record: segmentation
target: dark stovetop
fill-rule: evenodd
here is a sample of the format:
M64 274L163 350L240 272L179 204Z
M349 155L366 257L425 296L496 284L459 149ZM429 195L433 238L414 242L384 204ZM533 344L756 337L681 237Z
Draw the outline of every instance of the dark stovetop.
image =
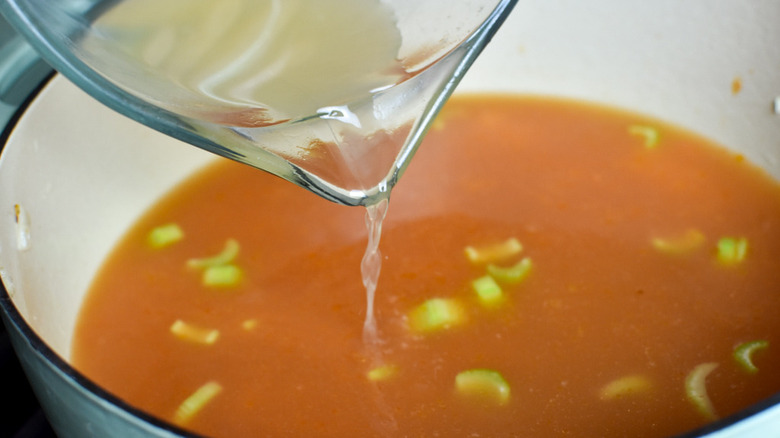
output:
M45 417L22 370L21 366L13 350L4 325L0 322L0 394L2 394L2 408L0 408L0 437L17 438L52 438L56 437Z

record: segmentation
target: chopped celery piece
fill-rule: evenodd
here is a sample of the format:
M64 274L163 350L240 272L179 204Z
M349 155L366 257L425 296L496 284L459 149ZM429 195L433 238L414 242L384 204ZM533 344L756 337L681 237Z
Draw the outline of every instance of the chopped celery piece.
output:
M410 329L415 332L422 333L426 333L446 329L460 324L464 322L466 318L465 311L460 302L454 299L434 298L426 301L412 310L408 321Z
M496 282L490 275L487 275L472 281L472 287L483 305L488 306L493 306L503 301L504 297L501 287Z
M236 286L240 281L242 277L242 272L240 268L231 264L210 266L203 272L202 281L205 286L214 287L227 287Z
M743 343L737 346L734 351L734 357L738 364L747 372L753 374L758 372L758 369L753 362L752 357L756 351L768 348L769 342L765 340L756 340Z
M629 125L628 130L629 134L637 136L642 137L644 141L644 145L647 149L651 149L656 147L659 141L660 136L657 129L649 126L643 125Z
M182 229L175 223L169 224L157 227L151 230L147 237L147 242L154 248L162 248L182 240L184 236Z
M224 265L232 262L238 254L240 247L238 242L233 239L228 239L222 251L217 255L210 257L189 259L187 262L187 266L193 268L206 268L214 266Z
M642 375L628 375L609 382L600 389L600 398L603 400L613 400L634 394L646 392L651 389L652 385L649 379Z
M696 229L690 229L681 235L666 238L658 237L653 238L651 242L654 248L659 251L668 254L683 254L688 253L700 247L705 242L706 238L702 232Z
M391 364L387 364L385 365L379 366L372 369L367 373L367 378L371 381L382 381L386 380L396 374L398 370L398 366Z
M481 247L467 246L464 250L466 256L473 264L481 264L505 260L521 252L523 248L518 239L514 238L510 238L503 242L491 245Z
M209 345L215 344L219 337L219 330L199 327L185 322L181 320L177 320L171 325L170 330L177 338L191 342Z
M455 384L457 392L462 395L471 398L479 399L492 404L500 405L504 405L508 403L510 399L510 386L499 372L488 369L473 369L461 372L455 377Z
M717 246L717 257L720 262L727 265L732 265L744 261L747 254L748 246L748 242L746 238L742 238L724 237L719 240Z
M528 276L531 271L532 265L532 261L529 257L525 257L511 267L500 267L493 264L487 265L487 270L488 274L497 280L507 284L516 284L521 282Z
M717 363L710 362L700 364L691 371L686 378L685 383L685 389L687 398L706 419L712 421L716 420L717 416L711 401L707 393L706 384L706 378L712 371L718 367Z
M209 381L200 387L179 405L174 415L174 424L183 425L187 423L211 401L215 397L222 391L222 386L218 383L214 381Z

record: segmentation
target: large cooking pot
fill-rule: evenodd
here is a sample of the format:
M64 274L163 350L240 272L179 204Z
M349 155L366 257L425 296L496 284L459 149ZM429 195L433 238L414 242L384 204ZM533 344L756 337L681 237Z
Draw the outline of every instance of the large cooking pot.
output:
M104 257L128 226L165 191L215 158L211 155L148 129L101 106L62 77L52 78L25 110L5 144L0 161L0 271L4 288L0 295L3 318L22 363L54 429L63 436L177 436L186 432L134 409L91 382L68 364L73 328L84 293ZM700 0L696 1L658 0L650 3L642 0L527 0L520 3L461 84L459 90L541 94L572 97L618 106L651 115L700 133L742 154L780 180L780 2L773 0ZM750 436L780 436L780 393L739 413L690 434L717 437Z

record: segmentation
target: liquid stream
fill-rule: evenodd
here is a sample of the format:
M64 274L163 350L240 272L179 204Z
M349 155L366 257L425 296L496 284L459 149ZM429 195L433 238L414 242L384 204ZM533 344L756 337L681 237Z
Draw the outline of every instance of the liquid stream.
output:
M378 345L379 337L374 312L374 300L382 263L382 256L379 247L383 222L385 218L390 200L386 198L381 201L366 208L365 220L368 232L368 240L367 247L361 262L361 269L362 281L366 291L366 313L363 330L363 341L369 347Z

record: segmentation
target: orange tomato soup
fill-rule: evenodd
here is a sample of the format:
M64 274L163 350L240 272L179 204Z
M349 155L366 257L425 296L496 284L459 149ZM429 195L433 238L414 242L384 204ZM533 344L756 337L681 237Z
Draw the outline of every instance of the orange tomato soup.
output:
M366 245L365 209L337 206L293 185L243 165L220 160L166 196L131 229L105 263L86 299L75 335L73 358L76 368L128 403L199 433L216 436L439 436L443 437L564 436L665 436L689 430L734 413L780 390L780 268L780 187L743 159L681 129L635 114L564 100L481 96L453 98L442 112L392 196L380 247L384 257L375 306L380 342L368 345L361 338L367 298L361 281L360 260ZM150 233L166 224L182 232L151 245Z

